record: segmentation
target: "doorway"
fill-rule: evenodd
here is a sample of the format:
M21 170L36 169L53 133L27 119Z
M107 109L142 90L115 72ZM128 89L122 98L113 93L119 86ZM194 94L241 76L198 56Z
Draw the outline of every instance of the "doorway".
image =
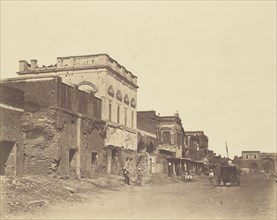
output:
M13 142L1 141L0 144L0 175L2 175L11 176L16 174L16 150L15 143Z
M70 177L72 174L72 176L76 175L76 149L70 149L69 152L69 173Z
M97 172L98 162L98 153L94 152L92 152L91 155L91 165L92 173L96 173Z

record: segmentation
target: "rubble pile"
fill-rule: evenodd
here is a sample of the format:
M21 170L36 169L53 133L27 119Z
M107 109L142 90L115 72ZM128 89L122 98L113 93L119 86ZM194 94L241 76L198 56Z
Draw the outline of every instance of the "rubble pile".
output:
M8 216L11 214L16 214L22 212L29 212L49 206L51 204L52 206L58 203L84 202L91 193L102 193L102 190L118 190L119 187L124 186L122 179L122 177L108 176L91 179L61 179L44 176L28 176L24 177L1 177L1 213Z

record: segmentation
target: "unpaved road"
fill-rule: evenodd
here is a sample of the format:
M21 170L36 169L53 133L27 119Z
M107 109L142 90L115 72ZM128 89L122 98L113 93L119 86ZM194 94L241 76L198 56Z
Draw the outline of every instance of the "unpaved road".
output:
M37 213L20 215L16 217L23 219L155 219L237 219L276 219L276 183L262 175L241 176L241 185L238 187L233 187L213 186L209 185L207 178L201 178L191 183L180 183L165 185L148 185L141 188L133 186L126 186L126 190L114 191L107 191L93 198L88 195L89 200L82 202L76 203L71 206L67 206L59 205Z

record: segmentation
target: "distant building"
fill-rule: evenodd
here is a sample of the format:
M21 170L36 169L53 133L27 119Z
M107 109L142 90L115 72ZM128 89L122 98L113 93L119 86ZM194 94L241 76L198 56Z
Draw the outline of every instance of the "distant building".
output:
M204 133L203 131L186 131L185 140L185 145L186 147L184 152L183 150L183 157L185 157L189 154L192 159L200 161L202 160L204 161L208 156L208 155L212 156L210 155L212 154L208 154L208 138Z
M185 133L178 113L173 116L159 116L159 133L160 137L159 142L159 153L161 154L170 155L177 158L182 158L183 140Z
M277 153L269 153L257 151L242 151L242 154L240 158L239 159L238 163L240 167L240 168L249 169L249 173L257 173L262 171L262 170L266 172L276 172L277 168Z
M184 145L183 141L185 133L178 112L172 116L162 116L156 115L156 111L139 111L138 114L140 116L140 120L152 120L154 126L156 123L156 137L158 141L157 146L155 153L157 153L156 158L156 172L161 173L172 175L179 175L181 167L182 150Z

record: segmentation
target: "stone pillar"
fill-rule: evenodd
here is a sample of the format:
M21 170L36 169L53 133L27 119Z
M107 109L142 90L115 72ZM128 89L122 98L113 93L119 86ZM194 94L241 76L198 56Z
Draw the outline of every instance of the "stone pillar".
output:
M175 166L175 161L172 162L173 170L173 174L176 175Z
M28 62L24 60L20 60L19 63L19 72L23 72L27 70L28 70Z
M37 66L37 60L33 59L31 61L31 70L35 70L35 69Z
M62 58L57 58L57 68L59 68L63 67L63 62Z
M112 155L111 149L107 149L107 173L110 174L111 170L111 164L112 157L111 153Z

